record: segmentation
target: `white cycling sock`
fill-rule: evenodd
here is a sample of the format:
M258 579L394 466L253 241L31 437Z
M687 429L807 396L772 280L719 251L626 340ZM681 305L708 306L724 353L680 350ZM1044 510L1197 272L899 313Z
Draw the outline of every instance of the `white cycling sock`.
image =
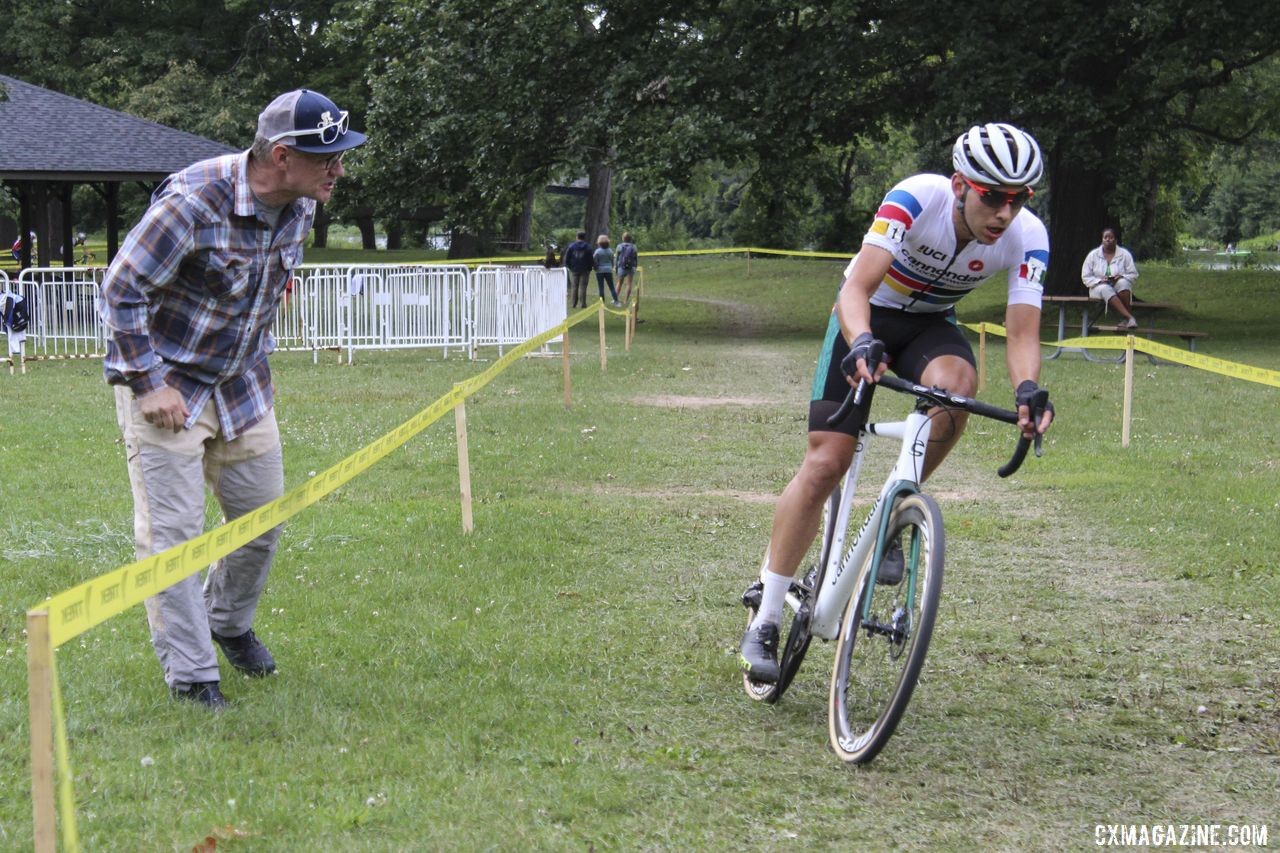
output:
M751 625L752 629L764 623L780 624L782 618L785 596L793 579L789 576L780 575L766 569L762 573L763 589L761 603L756 616Z

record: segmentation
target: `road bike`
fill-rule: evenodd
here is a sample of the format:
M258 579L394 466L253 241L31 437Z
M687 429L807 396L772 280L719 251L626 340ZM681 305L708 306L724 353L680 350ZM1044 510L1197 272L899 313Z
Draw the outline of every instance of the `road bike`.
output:
M819 560L803 575L793 580L785 600L792 617L779 638L780 675L776 684L757 683L744 674L744 689L753 700L777 703L793 680L814 636L837 643L830 684L828 713L830 744L842 761L859 764L873 760L894 733L919 678L935 622L942 583L945 539L941 512L935 500L920 490L920 478L935 406L956 409L1010 424L1018 423L1018 414L971 398L885 375L875 385L859 384L827 423L836 424L856 408L865 421L874 388L885 388L916 397L915 409L902 421L864 424L858 433L852 464L825 504ZM850 537L849 520L858 478L873 435L901 441L897 461L860 526ZM887 549L896 541L905 559L902 579L896 584L875 583ZM1012 458L997 472L1006 478L1019 469L1033 441L1020 436ZM762 583L758 579L743 592L742 601L753 620L761 599ZM1040 388L1029 406L1037 423L1048 403L1048 392ZM1039 435L1034 440L1036 456L1042 455Z

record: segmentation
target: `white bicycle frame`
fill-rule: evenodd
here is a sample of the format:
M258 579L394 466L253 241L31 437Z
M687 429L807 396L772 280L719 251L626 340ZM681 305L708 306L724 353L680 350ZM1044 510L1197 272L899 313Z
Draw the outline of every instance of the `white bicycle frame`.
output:
M828 519L835 527L820 588L815 591L810 628L812 635L831 641L837 637L845 610L859 574L876 542L883 523L886 509L897 493L918 491L925 453L931 432L931 419L925 414L914 411L903 421L868 424L858 436L853 459L843 479L838 510L834 520ZM842 562L841 557L848 534L849 517L861 468L872 435L895 438L901 441L901 448L895 465L858 531L852 548ZM794 611L801 603L789 592L787 601Z

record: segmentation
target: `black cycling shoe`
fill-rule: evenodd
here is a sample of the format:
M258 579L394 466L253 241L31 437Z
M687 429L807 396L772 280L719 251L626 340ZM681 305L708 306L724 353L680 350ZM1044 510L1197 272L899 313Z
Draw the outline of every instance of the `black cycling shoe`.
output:
M220 691L220 683L216 681L190 684L185 690L174 687L170 688L171 695L176 699L181 699L202 705L213 711L219 711L229 707L229 703Z
M751 681L766 684L776 683L780 676L777 652L779 640L779 627L772 623L764 623L745 632L740 649L739 666Z
M904 576L905 560L901 545L895 538L889 545L879 566L876 582L879 585L898 585Z
M255 677L262 677L275 673L276 667L273 657L266 647L256 636L253 631L251 629L238 637L225 637L211 631L212 639L220 646L228 661L240 672Z

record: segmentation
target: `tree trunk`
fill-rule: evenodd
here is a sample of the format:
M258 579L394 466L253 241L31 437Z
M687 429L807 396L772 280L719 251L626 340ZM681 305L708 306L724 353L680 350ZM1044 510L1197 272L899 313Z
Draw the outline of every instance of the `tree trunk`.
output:
M1106 183L1100 170L1092 165L1066 160L1055 151L1050 154L1051 172L1053 186L1049 205L1050 261L1045 284L1045 293L1053 295L1083 295L1081 269L1085 256L1099 244L1101 231L1108 219L1104 198Z
M318 248L327 248L327 234L331 219L322 203L317 203L313 224L314 237L313 238L313 247Z
M525 194L520 213L512 216L503 239L515 244L514 248L525 251L529 249L531 234L531 229L535 189L531 187Z
M588 170L589 186L586 206L585 225L589 243L594 244L596 239L600 235L609 233L610 216L612 193L613 167L601 163L591 164Z
M450 244L447 256L450 260L475 257L480 243L478 236L457 227L453 227L450 233Z
M398 250L403 248L403 221L396 219L385 222L387 237L387 250Z
M355 220L358 228L361 234L362 246L363 250L376 250L376 233L375 224L372 212L362 212Z

